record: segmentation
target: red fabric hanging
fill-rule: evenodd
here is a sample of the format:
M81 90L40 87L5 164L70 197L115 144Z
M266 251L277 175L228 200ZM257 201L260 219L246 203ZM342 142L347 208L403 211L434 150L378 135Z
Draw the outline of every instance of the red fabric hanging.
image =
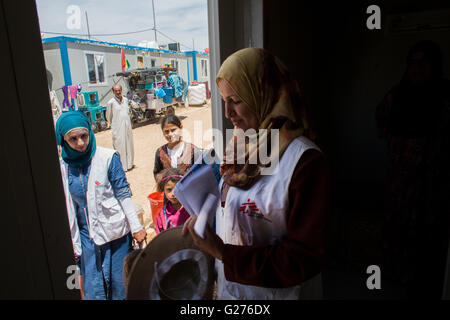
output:
M126 67L126 61L124 49L122 47L121 52L121 61L122 71L124 71Z

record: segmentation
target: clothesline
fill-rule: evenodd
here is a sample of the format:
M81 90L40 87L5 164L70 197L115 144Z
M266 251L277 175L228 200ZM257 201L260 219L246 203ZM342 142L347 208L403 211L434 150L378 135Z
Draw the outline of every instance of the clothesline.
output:
M114 81L114 83L111 87L111 89L124 77L122 76L116 81ZM107 93L102 96L99 100L99 105L103 99L108 95L108 91L110 90L107 90ZM89 81L87 82L78 83L77 86L79 86L83 84L89 83ZM62 87L54 90L55 92L59 90L62 90L65 86ZM111 78L115 77L115 75L111 75L106 78ZM70 87L69 85L68 87Z
M78 85L81 85L90 83L90 81L88 81L84 82L78 83ZM59 90L63 90L62 89L64 86L61 87L53 90L55 91L55 92ZM105 77L108 78L116 77L116 75L111 75L109 76ZM120 77L123 78L123 76ZM116 81L115 85L117 83Z
M88 81L79 83L77 84L80 85L89 84L90 82L91 81ZM116 77L115 73L114 75L110 75L106 77L107 79ZM62 87L55 89L54 90L55 92L64 89L62 88L66 86L62 86ZM111 88L119 82L123 77L122 75L121 77L118 81L114 82L114 84ZM163 83L166 81L159 81L155 83L157 84L155 85L161 84L159 83ZM172 71L171 75L173 73ZM102 98L103 100L103 97Z
M180 85L177 83L173 83L175 82L171 79L173 81L168 81L169 79L165 81L156 82L155 85L158 86L158 84L163 83L165 82L170 84L176 90L175 88ZM108 95L109 91L108 89L105 94L99 99L99 105L103 100L107 95ZM113 80L114 84L111 86L111 90L123 77L122 75L117 81ZM78 83L77 86L80 86L84 84L90 83L90 81L85 81L87 82ZM116 77L116 75L111 75L106 77L107 79ZM62 90L65 86L62 87L54 90L55 91ZM181 84L185 84L183 79L180 76L181 80ZM179 76L179 75L173 72L172 71L170 75L175 74ZM183 98L184 98L186 94L184 91L183 94Z

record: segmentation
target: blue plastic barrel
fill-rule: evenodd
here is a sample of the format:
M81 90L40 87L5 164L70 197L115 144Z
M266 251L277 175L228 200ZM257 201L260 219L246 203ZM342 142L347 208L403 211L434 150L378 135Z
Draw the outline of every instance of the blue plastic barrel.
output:
M165 91L166 95L172 96L172 98L174 94L173 89L173 88L168 87L164 87L163 90Z
M163 102L166 103L172 103L174 93L172 88L165 87L163 89L166 94L163 98Z
M163 102L166 103L172 103L173 97L168 95L165 95L163 98Z

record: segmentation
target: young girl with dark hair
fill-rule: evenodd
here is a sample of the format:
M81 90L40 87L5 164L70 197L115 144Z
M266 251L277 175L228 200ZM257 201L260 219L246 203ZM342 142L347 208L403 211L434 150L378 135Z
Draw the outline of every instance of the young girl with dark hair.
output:
M201 150L191 143L182 141L182 129L183 127L180 119L175 114L168 114L161 121L161 128L164 136L168 143L157 149L155 156L155 163L153 172L157 184L161 179L160 174L164 169L175 168L179 170L181 175L184 175L192 166L201 154Z
M164 192L164 203L163 207L157 216L155 229L157 234L162 231L173 227L182 226L186 220L190 217L190 215L174 195L174 190L175 186L182 177L181 173L182 172L175 168L171 168L161 171L161 178L157 186L158 192Z

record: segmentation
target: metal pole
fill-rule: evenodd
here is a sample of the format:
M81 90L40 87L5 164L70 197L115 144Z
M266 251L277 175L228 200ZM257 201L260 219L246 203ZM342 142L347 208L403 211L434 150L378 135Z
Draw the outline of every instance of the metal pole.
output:
M155 13L154 4L154 0L152 0L153 16L154 24L154 28L153 28L155 37L155 41L157 44L157 39L156 24Z
M193 51L195 51L194 38L192 39L193 47Z
M87 26L88 36L89 41L90 39L90 32L89 27L88 16L87 11L85 11Z

